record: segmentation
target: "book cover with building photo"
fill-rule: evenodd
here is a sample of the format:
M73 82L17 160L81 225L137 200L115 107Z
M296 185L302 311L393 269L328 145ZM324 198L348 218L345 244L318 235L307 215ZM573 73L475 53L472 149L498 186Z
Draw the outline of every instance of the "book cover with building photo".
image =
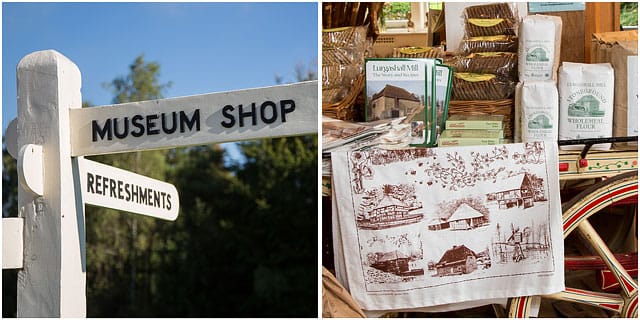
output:
M405 122L411 124L411 146L430 146L435 145L436 138L435 131L435 99L432 93L435 89L434 74L434 68L438 60L430 59L386 58L388 59L366 59L365 63L366 117L367 121L373 121L384 119L406 117Z

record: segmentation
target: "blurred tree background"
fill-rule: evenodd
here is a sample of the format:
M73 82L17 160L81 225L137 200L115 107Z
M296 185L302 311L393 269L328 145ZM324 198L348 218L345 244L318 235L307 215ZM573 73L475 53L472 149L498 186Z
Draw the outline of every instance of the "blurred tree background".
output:
M239 146L244 159L225 163L225 151L218 145L213 145L97 156L90 159L174 184L180 195L180 213L178 219L173 222L91 206L86 206L87 268L87 317L317 317L317 229L317 135L240 142ZM159 84L160 64L146 61L142 55L135 58L128 75L119 77L104 86L113 92L113 103L120 103L162 98L172 83ZM17 185L16 162L3 148L3 216L17 216ZM3 317L16 317L16 270L3 270ZM317 79L316 66L297 65L294 72L299 81Z

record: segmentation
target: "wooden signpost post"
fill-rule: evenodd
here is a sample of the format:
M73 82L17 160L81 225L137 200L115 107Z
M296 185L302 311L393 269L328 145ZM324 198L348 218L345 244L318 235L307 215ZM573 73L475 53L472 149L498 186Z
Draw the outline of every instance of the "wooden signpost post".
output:
M81 73L75 64L55 50L32 52L18 63L18 116L15 126L17 143L8 143L14 156L17 152L20 182L18 188L18 218L3 218L3 268L19 268L17 317L86 317L86 254L84 204L107 207L173 221L178 217L179 195L173 185L85 159L85 155L106 154L244 140L312 134L317 134L317 81L270 87L88 108L81 108Z

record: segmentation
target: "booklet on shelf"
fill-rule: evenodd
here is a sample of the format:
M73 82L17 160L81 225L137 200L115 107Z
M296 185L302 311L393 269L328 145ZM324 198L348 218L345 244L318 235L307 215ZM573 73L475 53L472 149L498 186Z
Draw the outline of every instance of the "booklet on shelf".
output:
M382 119L406 117L406 121L411 125L411 146L434 146L436 142L436 120L435 95L431 93L435 92L435 66L441 61L437 59L421 58L412 59L408 58L374 58L365 60L366 121L374 121Z
M444 130L448 114L449 105L452 86L453 72L453 68L449 66L441 64L437 64L435 67L435 94L436 116L435 125L436 123L436 135L439 136Z

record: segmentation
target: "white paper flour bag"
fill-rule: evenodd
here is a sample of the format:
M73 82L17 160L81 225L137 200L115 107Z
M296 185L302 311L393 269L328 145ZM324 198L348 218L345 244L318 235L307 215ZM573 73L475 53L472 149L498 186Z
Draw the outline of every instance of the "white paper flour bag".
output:
M558 86L560 105L559 140L612 137L613 121L614 77L614 71L609 63L597 64L585 64L564 62L559 71L559 79ZM607 144L594 144L592 150L610 150L611 143ZM575 145L571 146L562 146L562 150L571 150L582 149L582 145Z
M531 15L523 18L520 29L518 68L519 81L536 80L556 80L560 57L562 25L562 21L561 17L540 15Z
M558 114L559 110L558 93L555 81L551 80L544 80L542 81L527 81L519 83L516 89L516 109L520 115L520 130L522 142L538 140L558 141Z

